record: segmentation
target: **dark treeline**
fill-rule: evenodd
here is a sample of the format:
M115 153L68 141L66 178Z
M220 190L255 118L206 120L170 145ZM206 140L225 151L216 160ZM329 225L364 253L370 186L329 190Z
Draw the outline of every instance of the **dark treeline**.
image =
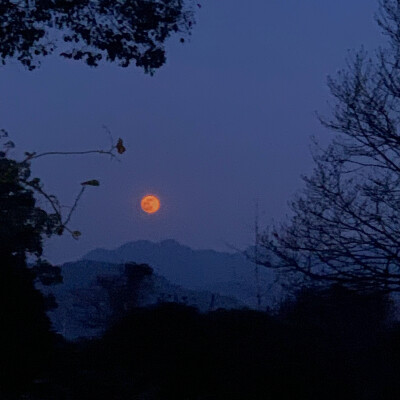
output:
M220 310L201 314L195 308L173 303L163 303L150 308L133 308L112 325L101 338L71 343L66 342L59 336L44 331L41 323L33 325L31 315L20 315L19 331L32 339L29 345L21 348L11 347L13 361L10 365L12 376L2 374L1 399L163 399L334 399L341 398L364 399L392 399L400 396L400 383L398 379L400 368L400 328L391 318L392 304L384 295L359 294L337 286L327 289L307 289L299 292L296 299L282 304L278 312L272 314L250 310Z

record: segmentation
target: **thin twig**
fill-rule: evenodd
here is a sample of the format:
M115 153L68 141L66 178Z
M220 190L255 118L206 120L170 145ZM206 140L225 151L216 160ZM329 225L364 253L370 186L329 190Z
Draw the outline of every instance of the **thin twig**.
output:
M86 186L82 186L82 187L79 193L76 198L74 203L66 219L63 223L63 226L67 225L69 222L72 216L72 215L76 208L80 199L84 192L86 188Z
M77 155L98 154L107 154L113 156L111 157L115 157L115 155L113 152L114 148L114 145L112 149L107 151L103 150L98 150L78 151L64 152L58 151L54 151L46 152L38 154L32 153L26 157L23 161L24 162L39 158L44 156L53 155Z

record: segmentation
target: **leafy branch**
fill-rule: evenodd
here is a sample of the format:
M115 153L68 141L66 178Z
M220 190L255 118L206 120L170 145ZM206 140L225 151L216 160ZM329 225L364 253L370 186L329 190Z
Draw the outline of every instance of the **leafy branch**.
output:
M33 160L43 157L55 155L69 155L84 155L93 154L108 155L112 158L116 158L118 155L122 155L126 150L122 139L120 137L115 144L113 141L109 149L100 149L80 151L50 151L41 153L31 152L25 152L25 158L21 161L15 161L21 171L19 178L20 183L31 189L45 199L52 210L52 213L48 215L49 221L47 232L48 235L55 234L62 235L65 231L69 232L74 239L78 239L81 235L81 232L77 230L71 230L68 225L84 193L88 186L99 186L100 182L96 179L89 180L81 183L82 187L75 199L73 204L68 213L64 218L60 203L57 197L46 192L39 178L30 178L30 165ZM3 145L3 151L0 152L0 159L8 156L10 150L15 148L15 143L8 139ZM0 140L8 138L8 134L6 130L0 128Z

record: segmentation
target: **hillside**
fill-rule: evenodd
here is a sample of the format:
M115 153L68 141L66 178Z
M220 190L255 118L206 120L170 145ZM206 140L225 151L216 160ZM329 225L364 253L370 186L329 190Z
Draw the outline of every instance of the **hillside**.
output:
M172 283L194 290L204 290L227 296L235 297L248 306L253 308L257 307L257 284L255 276L255 266L241 253L218 252L213 250L194 250L173 240L165 240L157 243L146 241L129 242L113 250L99 249L94 250L85 255L82 259L87 260L109 263L121 264L132 261L139 263L145 263L151 266L157 274L166 278ZM261 307L273 306L281 296L280 284L275 283L276 277L272 271L259 267L259 282L261 302Z
M49 313L55 329L69 339L96 336L106 328L115 312L115 300L126 302L120 307L147 306L162 302L176 302L197 307L201 311L208 311L223 308L227 309L248 307L258 309L257 294L257 283L255 277L255 266L241 253L227 253L210 250L194 250L173 240L166 240L158 243L147 241L139 241L127 243L114 250L98 249L92 251L76 262L69 262L62 265L63 284L41 289L54 295L59 306L56 310ZM274 274L270 270L259 268L259 281L260 309L274 307L282 294L280 285L275 282ZM128 284L125 266L130 263L139 264L136 270L140 272L140 264L145 264L151 267L152 273L127 291Z
M63 284L41 289L48 294L54 294L58 307L49 313L54 329L68 339L73 340L78 338L98 336L112 323L115 317L134 307L144 307L163 302L173 302L193 306L203 312L221 309L245 308L245 304L234 298L203 290L190 290L170 282L165 278L153 273L149 276L141 277L140 272L141 265L130 264L115 264L84 260L73 263L67 263L62 266ZM132 280L126 268L130 267L136 277Z

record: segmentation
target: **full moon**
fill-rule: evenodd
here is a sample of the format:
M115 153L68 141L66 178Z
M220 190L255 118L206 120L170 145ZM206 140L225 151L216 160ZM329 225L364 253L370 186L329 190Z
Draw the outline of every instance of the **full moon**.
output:
M144 197L143 197L141 201L141 207L143 211L149 214L152 214L158 211L160 207L160 201L156 196L152 195L148 195Z

